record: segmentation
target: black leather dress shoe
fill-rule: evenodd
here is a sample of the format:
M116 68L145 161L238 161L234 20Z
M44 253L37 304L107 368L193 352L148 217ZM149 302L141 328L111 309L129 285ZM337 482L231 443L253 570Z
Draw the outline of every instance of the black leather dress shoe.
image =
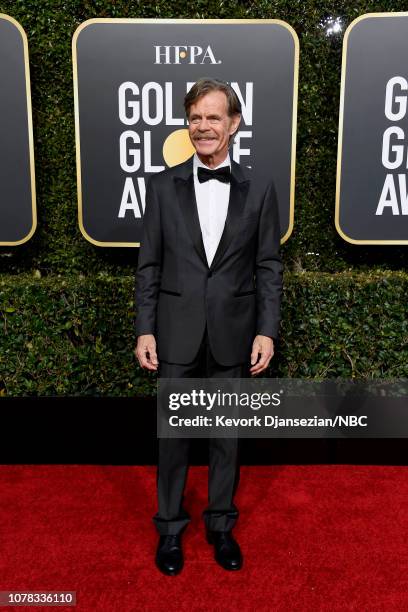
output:
M156 565L161 572L167 575L175 575L181 572L184 563L181 545L181 538L180 533L176 535L162 535L160 536L156 554Z
M207 539L208 543L214 545L215 559L217 563L227 570L237 570L241 569L243 562L241 551L239 545L233 537L230 531L211 531L207 530Z

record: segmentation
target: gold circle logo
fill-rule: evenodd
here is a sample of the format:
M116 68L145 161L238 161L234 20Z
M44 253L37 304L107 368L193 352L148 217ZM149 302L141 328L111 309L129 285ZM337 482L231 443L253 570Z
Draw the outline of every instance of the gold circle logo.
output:
M195 150L190 140L188 130L186 129L178 129L171 133L166 139L163 145L163 157L167 165L171 167L182 163L188 159L194 154Z

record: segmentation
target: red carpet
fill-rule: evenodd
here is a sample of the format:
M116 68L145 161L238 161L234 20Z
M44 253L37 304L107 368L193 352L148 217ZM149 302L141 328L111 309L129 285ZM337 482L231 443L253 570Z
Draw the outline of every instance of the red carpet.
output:
M155 510L155 467L51 466L0 466L0 590L77 590L78 605L70 608L0 608L20 610L69 610L77 612L186 611L276 611L408 610L408 467L329 466L243 467L237 502L242 514L235 532L244 553L245 567L241 572L228 573L214 563L210 547L204 541L200 513L206 502L206 468L190 468L186 505L194 518L185 535L185 570L177 577L163 577L153 565L156 535L151 518Z

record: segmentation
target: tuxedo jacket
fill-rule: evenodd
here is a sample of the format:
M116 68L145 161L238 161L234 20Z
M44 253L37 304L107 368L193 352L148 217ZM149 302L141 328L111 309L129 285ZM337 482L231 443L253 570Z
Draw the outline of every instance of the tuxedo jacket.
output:
M242 166L231 159L231 181L227 216L220 242L212 263L208 267L200 226L194 186L193 161L193 156L185 162L151 176L146 187L146 204L136 278L136 335L153 334L156 338L158 359L172 363L187 364L193 361L199 349L206 325L213 356L220 365L229 366L249 362L254 337L258 334L276 338L278 334L282 288L282 262L279 254L280 232L277 200L273 181L262 183L251 179Z

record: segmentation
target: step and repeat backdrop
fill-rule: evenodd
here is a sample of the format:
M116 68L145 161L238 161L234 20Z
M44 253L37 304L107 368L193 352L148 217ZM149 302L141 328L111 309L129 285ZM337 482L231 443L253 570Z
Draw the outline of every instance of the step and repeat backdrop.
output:
M1 188L0 211L0 245L19 245L30 239L36 229L36 209L34 163L28 48L26 35L19 22L6 15L0 15L0 81L1 85L0 104L0 180Z
M262 176L274 177L280 208L282 241L289 237L293 224L297 84L298 70L298 38L287 23L271 20L181 20L95 19L83 23L74 34L73 44L78 180L79 223L82 233L92 243L103 246L138 246L145 203L146 181L151 174L183 162L193 155L194 149L189 139L183 103L185 94L198 79L205 76L219 78L229 82L236 92L242 104L242 121L232 149L233 159L252 171L253 181Z
M188 125L183 106L184 97L196 80L204 76L215 77L230 82L242 103L242 120L232 148L233 159L251 171L253 178L274 178L280 209L282 243L290 237L294 223L296 128L299 45L296 33L287 23L277 20L92 19L81 24L73 35L72 47L77 159L78 221L82 233L89 242L102 247L139 247L145 204L146 182L150 175L187 160L195 153L188 136ZM343 239L354 244L408 244L407 125L408 97L408 13L375 13L360 16L350 24L344 35L340 101L336 200L334 209L335 225ZM0 213L0 245L21 245L33 235L36 225L35 181L27 37L20 24L7 15L0 15L0 71L2 86L0 101L1 140L0 145L0 175L2 186Z
M342 71L337 180L336 213L336 227L341 236L349 242L359 244L408 244L408 195L407 174L408 162L407 151L408 49L408 14L364 14L349 25L344 38Z

